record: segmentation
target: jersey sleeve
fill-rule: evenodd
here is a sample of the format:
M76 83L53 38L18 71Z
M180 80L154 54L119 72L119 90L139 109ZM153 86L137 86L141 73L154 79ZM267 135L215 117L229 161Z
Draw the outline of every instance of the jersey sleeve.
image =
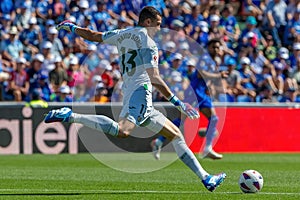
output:
M143 43L142 48L140 49L142 60L143 58L143 63L145 68L154 68L154 67L158 68L158 50L157 46L153 40L148 36L146 36L146 37L143 41L142 39Z
M112 45L117 45L117 37L118 39L117 35L119 35L121 31L120 29L117 29L115 30L103 32L102 37L103 43L104 43Z

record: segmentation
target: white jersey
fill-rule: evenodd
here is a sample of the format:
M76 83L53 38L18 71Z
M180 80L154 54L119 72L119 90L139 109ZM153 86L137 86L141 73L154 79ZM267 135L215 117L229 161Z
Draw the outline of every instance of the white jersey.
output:
M148 75L145 69L149 68L158 67L158 49L155 43L149 36L147 33L147 29L143 27L134 27L136 28L120 29L104 32L102 38L104 43L117 46L120 58L120 65L122 76L124 81L123 86L124 97L129 96L133 91L142 86L147 87L152 92L152 86Z

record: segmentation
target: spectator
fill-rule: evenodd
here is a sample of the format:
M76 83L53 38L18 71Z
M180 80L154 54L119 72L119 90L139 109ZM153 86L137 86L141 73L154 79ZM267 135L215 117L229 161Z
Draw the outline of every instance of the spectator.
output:
M62 41L57 37L58 33L58 32L54 26L51 26L48 30L48 41L52 43L52 46L50 50L52 55L56 57L57 56L61 57L64 56L64 51L62 43Z
M244 88L242 88L241 83L241 78L240 74L236 69L235 71L236 66L236 62L233 58L229 58L227 62L226 62L228 69L227 68L228 74L228 75L225 79L224 77L225 82L223 83L225 83L224 87L227 94L228 96L229 94L230 99L236 99L238 95L244 94L243 91Z
M29 82L25 80L27 80L27 74L25 70L26 60L25 58L18 58L16 62L17 64L16 69L12 72L11 73L9 81L8 89L7 94L12 95L14 98L14 100L19 102L25 100L26 95L27 96L29 89Z
M111 95L111 101L114 102L122 102L123 96L122 87L123 83L122 78L120 73L113 73L113 78L114 84L113 91ZM112 65L113 67L113 64Z
M64 20L65 18L66 12L65 12L66 10L65 5L66 7L66 3L63 3L63 0L54 0L54 3L52 5L52 10L51 15L52 13L52 18L55 19L56 22L60 22Z
M211 16L216 15L220 17L220 6L218 5L214 2L213 3L209 8L209 15L207 16L206 17L204 13L203 15L207 21L208 23L210 20Z
M105 2L101 0L102 1L98 1L96 5L97 5L97 10L92 13L93 19L95 23L96 26L96 30L101 31L107 30L111 30L115 27L112 26L115 21L116 20L113 20L110 14L109 15L110 11L105 8L107 7ZM115 19L119 19L114 15ZM111 13L113 13L112 10Z
M300 88L300 56L297 61L297 64L294 72L292 77L295 79L298 85L298 88Z
M82 26L88 28L92 30L97 31L98 27L97 28L96 24L93 19L92 15L88 15L84 16L84 18Z
M66 86L69 78L65 69L64 64L62 61L61 57L55 57L54 61L55 69L51 70L49 74L49 79L50 85L54 92L59 92L59 88L61 88L61 86Z
M265 31L269 31L272 35L275 41L276 46L280 48L282 44L283 35L278 33L283 33L286 25L286 12L287 6L284 0L275 0L267 2L267 6L264 15L263 28Z
M298 60L300 57L300 42L298 43L294 43L293 46L293 52L290 58L291 64L292 69L296 69L297 68L297 64Z
M32 90L39 89L41 92L41 97L43 100L48 102L52 100L53 96L52 97L53 93L51 89L49 84L48 73L44 71L45 72L41 71L38 75L37 80L37 87ZM29 94L32 95L32 93Z
M101 76L105 70L106 66L111 64L110 63L108 60L102 59L104 60L101 60L98 64L98 65L90 74L88 80L88 84L86 84L90 87L93 85L92 80L93 82L92 78L96 75L100 75Z
M47 20L49 15L50 15L50 6L47 0L38 0L36 7L36 14L39 22L43 22Z
M284 45L287 46L292 46L293 42L298 35L300 35L300 7L296 10L295 11L293 15L293 18L287 22L287 26L285 27L284 38L283 37ZM300 3L299 4L300 6Z
M197 26L198 26L198 22L204 20L204 18L200 12L200 5L196 5L192 7L191 14L186 14L184 18L184 23L188 26L185 29L187 34L189 34L193 29L194 31Z
M91 78L91 82L86 89L85 93L82 100L85 101L90 101L91 98L93 98L95 93L97 84L99 83L103 83L102 80L101 76L99 75L95 75Z
M97 46L94 44L89 44L87 49L85 50L84 55L81 59L83 60L82 63L87 69L90 72L94 70L98 65L101 59L97 51Z
M250 48L249 57L251 60L251 70L256 74L254 75L258 75L262 73L263 67L270 64L270 61L264 56L262 51L257 48Z
M206 48L209 37L220 37L224 48L223 55L214 59L220 70L224 67L228 56L233 56L239 63L242 57L250 58L250 64L246 66L255 76L259 84L257 95L261 93L262 83L269 84L272 90L270 94L287 99L294 95L292 91L298 88L297 80L293 78L298 66L297 61L300 54L300 33L299 29L300 11L300 3L294 0L286 1L282 0L262 1L245 0L241 8L241 16L235 15L234 2L220 1L218 5L213 1L167 1L155 0L143 1L139 0L132 2L98 0L73 0L69 1L53 0L20 1L2 0L0 10L0 50L2 58L3 70L2 74L7 74L16 70L16 59L24 58L33 62L24 66L24 70L31 74L36 59L35 55L40 52L44 55L43 70L54 71L55 66L54 59L61 57L67 72L70 60L76 55L80 59L79 64L83 62L89 66L89 70L82 65L85 77L91 75L86 85L90 86L93 74L102 75L105 68L98 67L99 60L107 60L114 65L111 74L113 85L108 91L107 96L113 95L113 89L120 88L121 82L119 64L113 63L118 57L118 50L110 45L102 46L98 48L80 39L74 34L62 30L58 35L54 25L68 18L74 23L79 24L90 29L103 29L107 30L134 25L134 15L130 14L128 9L133 7L133 13L145 5L152 5L160 9L166 18L162 23L164 27L170 28L174 30L164 29L157 35L157 39L160 44L160 68L161 72L173 66L173 56L179 52L183 57L180 64L179 71L183 77L189 76L196 67L186 65L194 56L199 54L199 44ZM0 84L5 90L3 98L8 100L15 98L12 93L8 94L9 82L0 77ZM246 17L245 28L241 29L239 35L238 24L243 24L244 17ZM277 77L283 77L284 89L276 84L281 80ZM283 70L278 67L275 61L283 64ZM121 93L116 95L118 99L122 98ZM49 54L48 48L44 49L47 45L51 46ZM247 80L247 69L243 79ZM93 28L93 20L97 26ZM217 87L215 83L209 87ZM34 77L43 71L41 69ZM56 92L59 86L54 86ZM240 69L241 77L243 69ZM272 86L272 80L276 86ZM28 93L26 100L30 98Z
M108 52L109 56L107 57L109 57L109 61L113 62L118 60L119 58L118 51L117 47L113 46L112 45L110 49L109 50L109 54ZM99 56L100 58L100 55Z
M90 101L95 102L101 104L109 102L109 98L107 96L107 90L105 86L102 82L101 82L97 84L95 93L94 97L90 99Z
M201 46L206 47L209 40L209 30L208 26L209 26L207 22L205 21L199 21L198 24L197 28L196 26L195 28L191 34L191 37L201 45Z
M237 22L236 18L233 14L233 8L230 4L226 4L221 13L222 15L222 17L220 21L220 25L224 31L224 38L223 38L229 48L236 48L239 37L241 33L238 22Z
M209 33L209 40L212 39L223 39L224 37L224 30L221 29L220 24L220 17L217 15L211 15L209 19L210 19L209 26L210 24Z
M286 72L286 76L290 76L288 75L291 71L292 72L293 69L291 68L289 56L289 50L287 48L283 47L281 47L278 51L277 56L273 61L272 59L272 63L277 62L279 62L283 64L283 67Z
M256 97L256 102L267 103L277 102L277 101L273 96L273 92L272 88L268 85L264 85L259 89L258 93L259 92L257 96Z
M241 85L244 89L243 91L244 95L248 96L251 100L251 101L255 101L256 93L256 79L255 75L251 70L250 66L250 62L245 58L247 57L243 57L240 62L241 63L241 67L239 71L240 73L241 81Z
M273 64L275 69L275 73L276 72L274 77L273 80L278 92L278 95L282 95L284 91L284 86L285 78L286 78L283 74L284 66L281 62L275 61Z
M31 62L30 67L27 71L27 80L29 83L29 93L32 93L35 88L38 88L38 77L42 70L42 65L44 61L44 56L41 54L36 54L33 58ZM27 95L26 100L30 100L30 95Z
M31 17L32 17L31 14L30 5L26 5L25 1L24 3L23 1L16 10L16 15L14 20L14 24L20 32L24 30L24 28L28 28L29 24L28 23Z
M278 90L273 80L274 75L272 71L274 70L274 68L272 64L268 64L270 65L264 65L261 73L256 75L257 81L258 91L262 90L265 87L270 88L272 91L272 96L275 92L276 93L278 94Z
M181 73L177 71L172 71L169 79L167 79L167 83L172 92L181 100L185 99L184 98L184 90L187 88L185 88L183 80L184 80Z
M17 27L13 26L12 26L9 32L9 39L8 39L1 41L0 48L0 50L2 54L2 58L7 60L10 61L15 61L17 58L24 57L23 54L23 48L24 48L22 43L17 37L18 32Z
M89 4L88 0L79 0L79 5L78 3L79 9L79 10L75 15L77 24L81 24L80 25L84 24L85 15L86 16L91 14L91 11L89 9Z
M111 94L114 86L112 70L112 66L109 64L107 65L106 65L105 69L101 76L102 77L102 81L104 85L108 92L107 94L110 95L107 97L110 97ZM134 71L129 71L131 72L127 72L129 73L127 74L134 73Z
M69 70L68 68L67 73L68 74L69 80L67 84L70 88L73 94L73 97L74 101L80 101L80 98L84 96L85 89L86 85L86 79L85 74L82 68L80 68L78 59L79 58L75 57L70 60Z
M163 48L162 54L160 60L160 62L166 61L170 66L171 61L170 60L171 56L176 50L176 46L175 42L171 41L165 41Z
M300 2L296 0L290 0L287 2L289 2L287 6L286 13L286 20L288 21L292 20L293 17L295 12L297 12L298 6Z
M268 34L266 37L266 45L263 51L264 52L264 56L269 60L270 60L270 61L275 59L277 55L277 50L275 46L274 45L274 41L272 35Z
M176 44L177 43L181 41L184 41L186 36L185 34L184 27L185 26L183 22L177 19L175 19L171 22L170 27L170 29L175 30L169 33L172 34L172 42L173 40Z
M70 60L76 56L73 53L73 45L69 43L69 44L64 45L64 49L65 55L63 58L64 68L66 70L68 69Z
M1 1L0 2L0 11L5 14L9 14L13 12L14 8L14 4L12 0L3 0Z
M263 12L259 6L259 5L254 4L253 1L254 0L245 0L242 5L242 15L245 16L253 16L260 19L262 18Z
M11 18L10 14L3 14L0 19L1 23L0 24L0 28L1 40L4 40L9 39L9 33L12 21L11 22Z
M26 106L34 108L46 108L48 107L48 103L40 97L42 96L40 89L39 91L39 89L35 89L31 94L30 101L24 105Z
M41 28L43 40L48 40L48 35L50 27L56 26L55 25L55 24L54 20L50 19L49 19L45 21L45 25L41 25ZM41 24L43 24L42 22Z
M148 0L147 6L151 6L155 7L166 19L169 15L169 10L166 5L165 0L150 0L149 2Z
M63 45L74 45L76 44L72 44L76 42L76 38L78 37L74 34L70 32L63 30L65 31L60 31L58 34L59 39L62 41ZM68 19L69 20L73 23L76 23L76 19L75 17L71 15Z
M0 64L0 101L6 100L6 94L5 96L6 91L7 81L10 77L9 73L5 72L2 70L2 66Z
M184 21L184 19L182 11L181 6L173 4L170 8L170 10L169 17L166 17L165 20L166 27L169 27L173 20L177 20L176 19L180 21Z
M99 2L103 3L102 2L106 3L106 8L108 11L108 12L112 18L117 19L121 16L122 16L126 15L126 11L125 4L122 3L122 1L112 0L111 0L107 2L100 0Z
M189 58L189 59L186 63L186 68L184 72L182 73L183 77L187 77L190 81L192 74L194 74L196 70L195 66L196 68L196 62L195 58Z
M122 78L120 77L122 76L120 70L119 60L117 59L115 59L110 63L112 67L112 70L113 80L114 78L118 80L117 81ZM115 80L114 81L115 83Z
M37 26L37 19L34 17L33 17L29 19L29 27L24 29L21 33L20 36L20 41L23 43L24 47L25 58L26 58L31 61L31 57L39 52L39 51L38 47L42 40L42 36L41 31L39 26Z
M136 25L138 21L138 17L139 13L144 6L146 6L144 2L145 1L139 0L135 0L131 1L124 1L126 12L128 16L129 17L133 20Z
M73 97L72 99L70 87L66 85L62 85L59 89L57 94L53 100L53 101L58 102L73 102Z
M55 67L54 63L55 55L54 56L51 52L51 50L53 47L52 43L49 41L45 41L42 45L42 54L44 58L43 65L42 63L42 68L43 70L48 72L48 73L54 69Z
M242 46L246 47L250 46L253 48L255 48L261 45L264 46L266 46L266 42L262 35L260 31L256 26L257 25L257 21L255 17L251 16L248 16L246 20L246 26L244 30L243 28L239 41L239 45L241 49Z

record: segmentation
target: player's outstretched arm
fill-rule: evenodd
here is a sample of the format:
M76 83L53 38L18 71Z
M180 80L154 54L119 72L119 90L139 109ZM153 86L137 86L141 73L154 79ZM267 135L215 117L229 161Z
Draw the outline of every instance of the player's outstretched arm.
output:
M58 31L62 29L67 30L67 31L75 33L81 37L87 40L97 42L103 42L102 35L104 33L100 32L93 31L87 28L83 28L76 25L70 21L68 20L66 20L57 25L57 27L56 27Z
M197 110L193 108L190 104L186 103L184 103L176 97L177 96L173 94L170 89L160 76L158 68L149 68L148 67L147 72L150 78L152 85L158 89L174 106L176 106L178 110L185 114L190 118L192 119L196 119L200 117L200 116Z

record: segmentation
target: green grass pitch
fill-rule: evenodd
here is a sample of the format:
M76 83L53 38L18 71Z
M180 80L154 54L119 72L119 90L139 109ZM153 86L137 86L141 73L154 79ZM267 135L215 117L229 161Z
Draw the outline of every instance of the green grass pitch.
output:
M244 200L249 199L300 199L300 154L225 154L223 159L218 161L206 160L200 160L204 168L213 173L217 173L223 171L227 173L227 177L224 183L213 193L207 191L203 186L200 180L184 165L178 160L165 168L152 172L135 174L118 171L110 168L102 164L91 155L87 154L70 155L66 154L56 155L47 155L36 154L32 155L14 155L0 156L0 199L110 199L165 199L169 200L174 199L189 199L203 199L207 200L212 199L240 199ZM240 190L237 183L240 173L247 169L255 169L263 175L264 179L264 186L261 192L256 194L243 194ZM127 161L120 159L120 166ZM162 156L169 156L169 153L163 153ZM126 158L126 152L120 157ZM146 166L148 161L144 160Z

